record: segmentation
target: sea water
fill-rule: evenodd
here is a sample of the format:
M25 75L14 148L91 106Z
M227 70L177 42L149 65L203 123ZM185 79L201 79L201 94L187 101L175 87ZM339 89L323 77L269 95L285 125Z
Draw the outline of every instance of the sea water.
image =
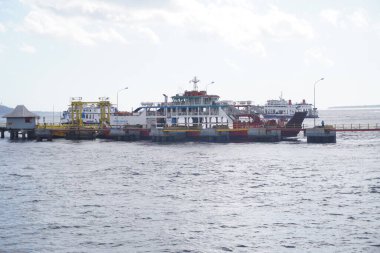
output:
M380 132L338 132L336 144L308 144L302 134L297 141L286 141L278 143L191 143L159 144L150 142L82 141L55 140L50 142L0 140L0 252L380 252ZM317 125L323 119L325 124L380 123L380 110L321 110ZM306 119L306 124L313 124L313 119Z

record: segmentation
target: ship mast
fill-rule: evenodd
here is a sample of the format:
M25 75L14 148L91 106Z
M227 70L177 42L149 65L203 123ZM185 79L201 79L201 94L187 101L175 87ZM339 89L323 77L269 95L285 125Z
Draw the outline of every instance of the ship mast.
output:
M194 91L198 91L198 87L197 83L201 81L199 80L196 76L191 80L188 82L193 83L193 89Z

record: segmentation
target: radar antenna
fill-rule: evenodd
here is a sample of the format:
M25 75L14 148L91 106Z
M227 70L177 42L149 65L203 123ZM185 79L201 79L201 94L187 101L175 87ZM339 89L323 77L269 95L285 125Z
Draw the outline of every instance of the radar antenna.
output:
M196 76L191 80L188 82L193 83L193 89L194 91L198 91L198 87L197 83L201 81L199 80Z

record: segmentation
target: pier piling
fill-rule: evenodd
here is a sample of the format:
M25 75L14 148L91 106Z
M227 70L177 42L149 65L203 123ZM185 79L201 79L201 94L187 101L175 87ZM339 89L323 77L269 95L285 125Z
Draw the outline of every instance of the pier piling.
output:
M307 138L307 142L310 143L336 143L336 132L334 128L324 127L314 127L316 128L305 129L305 135Z

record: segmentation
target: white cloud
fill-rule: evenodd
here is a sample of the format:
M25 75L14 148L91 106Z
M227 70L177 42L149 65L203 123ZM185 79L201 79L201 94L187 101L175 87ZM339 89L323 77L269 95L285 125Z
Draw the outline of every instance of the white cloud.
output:
M1 22L0 25L0 32L6 32L6 28Z
M233 61L231 59L227 58L225 58L224 61L227 66L236 71L240 71L241 69L241 67Z
M320 48L313 48L306 50L306 51L304 55L305 57L305 63L308 65L314 64L316 63L321 65L325 67L331 67L334 65L334 61L330 59L326 56L325 50Z
M342 23L342 15L341 11L337 10L329 9L325 10L322 10L320 14L321 18L328 22L329 23L336 27L339 27L345 24Z
M369 26L369 22L367 12L363 10L357 10L351 14L347 17L355 27L360 28L366 28Z
M71 0L62 1L48 0L21 0L24 4L30 7L30 11L25 18L24 29L29 31L61 38L70 39L86 45L93 45L101 41L117 41L123 43L140 38L144 38L156 44L161 41L160 35L163 30L175 28L184 33L199 35L204 34L221 40L232 47L262 56L266 56L265 40L271 40L280 41L285 39L302 38L308 39L313 38L314 34L312 27L306 20L301 19L294 15L283 11L274 6L269 6L265 12L259 13L249 0L232 1L228 0L215 0L211 1L191 0L172 0L166 4L159 7L145 6L132 7L125 4L106 1L90 0L75 1ZM203 36L193 36L199 38Z
M26 44L22 44L24 45L20 46L19 50L26 53L33 54L37 51L36 50L33 46Z
M278 40L298 38L304 38L308 39L313 38L314 34L311 25L304 20L300 19L293 15L284 12L273 6L269 7L266 13L258 13L250 2L246 1L215 1L205 2L193 0L191 1L179 1L176 2L176 8L175 12L168 12L163 13L166 20L173 25L180 26L185 29L202 33L211 34L224 41L228 44L236 48L245 50L262 56L266 56L266 50L264 44L264 40L269 39Z
M343 11L330 9L325 9L327 10L322 10L320 13L321 18L331 24L335 27L339 28L346 29L350 27L361 28L366 28L370 26L368 15L366 11L362 9L360 9L356 10L351 13L348 13Z
M36 33L49 35L60 38L67 38L76 41L85 45L93 45L97 43L97 41L118 41L124 43L126 42L123 36L112 27L99 24L85 17L81 16L66 17L44 9L38 9L36 10L32 10L25 18L25 28L29 31L36 32Z

